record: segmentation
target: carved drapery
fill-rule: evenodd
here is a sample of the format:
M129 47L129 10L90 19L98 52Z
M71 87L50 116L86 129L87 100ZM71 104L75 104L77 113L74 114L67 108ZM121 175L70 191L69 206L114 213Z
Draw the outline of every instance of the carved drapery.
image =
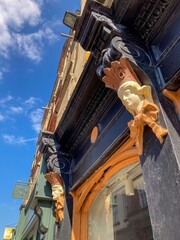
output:
M158 119L158 113L159 111L156 105L152 103L148 103L145 99L143 102L143 105L141 110L134 118L134 120L131 120L128 124L128 126L130 130L130 136L135 142L135 144L138 150L139 155L141 155L143 152L143 136L144 126L147 125L150 127L158 139L160 143L163 143L164 139L164 136L166 136L168 132L166 129L164 129L156 123Z
M69 169L70 165L68 157L68 154L64 153L61 148L60 144L56 141L53 134L48 132L42 132L42 135L39 147L40 152L44 154L47 167L47 173L44 175L48 182L50 183L52 190L53 199L55 202L56 222L60 222L64 219L64 215L63 210L64 210L65 192L65 187L61 173L62 174L69 174Z

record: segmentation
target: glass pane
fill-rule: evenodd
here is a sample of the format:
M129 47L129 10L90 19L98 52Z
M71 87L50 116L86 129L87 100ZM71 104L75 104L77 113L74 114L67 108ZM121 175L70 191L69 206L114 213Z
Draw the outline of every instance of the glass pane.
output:
M147 202L143 179L140 166L139 164L134 164L122 170L117 174L110 179L106 185L101 191L93 203L89 212L89 221L88 240L153 240L152 231L149 215ZM126 187L124 186L126 181Z

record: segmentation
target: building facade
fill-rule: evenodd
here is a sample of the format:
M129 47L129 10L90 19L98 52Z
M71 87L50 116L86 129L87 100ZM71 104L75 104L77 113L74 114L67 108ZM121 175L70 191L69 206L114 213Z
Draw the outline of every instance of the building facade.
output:
M31 191L28 199L24 201L20 211L20 216L14 239L21 240L52 239L76 240L180 240L180 231L178 224L180 220L180 137L180 91L179 64L180 60L179 45L179 17L180 3L176 0L143 0L139 1L127 0L115 0L93 1L82 1L81 15L67 14L64 22L70 18L71 26L70 38L66 41L61 57L57 77L49 103L45 111L30 179Z

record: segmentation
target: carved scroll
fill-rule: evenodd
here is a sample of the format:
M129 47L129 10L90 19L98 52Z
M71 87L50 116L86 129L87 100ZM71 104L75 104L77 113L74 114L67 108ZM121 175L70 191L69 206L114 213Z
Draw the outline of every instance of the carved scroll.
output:
M153 103L151 92L151 87L147 85L141 86L140 82L130 64L126 58L122 58L118 61L111 62L111 68L105 68L103 72L107 75L101 80L105 83L106 87L110 88L116 91L123 104L126 108L134 117L134 119L128 123L130 130L130 136L134 141L138 152L140 156L143 151L143 138L144 126L147 125L150 127L160 142L163 143L164 139L168 132L167 130L158 125L157 120L158 122L158 114L159 110L156 104Z
M38 219L38 230L42 235L43 233L43 235L47 233L48 229L48 228L44 226L42 217L43 215L43 211L41 207L36 206L34 210L34 212Z
M63 152L60 144L56 142L53 136L54 135L49 133L49 135L45 133L41 133L43 134L40 144L39 149L41 152L42 153L44 153L47 166L48 172L54 171L60 173L58 174L64 173L68 173L69 165L70 167L69 160L69 156L67 153Z

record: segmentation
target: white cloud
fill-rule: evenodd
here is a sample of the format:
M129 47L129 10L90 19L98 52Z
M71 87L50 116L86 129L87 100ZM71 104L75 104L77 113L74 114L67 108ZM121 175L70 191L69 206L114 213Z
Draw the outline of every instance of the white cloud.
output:
M57 41L59 38L59 36L53 32L53 31L50 27L46 27L44 30L44 35L48 40L50 43ZM54 25L55 28L56 24L56 22Z
M20 27L26 22L27 22L32 26L36 25L39 21L41 13L39 6L34 0L25 0L27 1L21 0L1 0L0 2L1 12L2 10L1 22L8 26L10 25L16 27Z
M2 80L4 76L5 75L3 74L8 72L8 69L4 67L3 68L4 61L3 64L0 62L0 83L2 82L1 79Z
M48 40L49 43L52 43L58 39L58 35L54 33L52 29L55 29L57 24L54 19L54 26L52 23L43 21L41 18L41 13L44 2L43 0L25 0L27 1L21 0L0 0L0 55L5 58L9 58L11 50L17 51L17 53L26 57L33 61L38 62L42 59L42 51L44 43L44 40ZM24 33L23 30L28 24L31 28L35 26L41 28L35 32ZM1 70L0 74L0 78L4 77L3 76L3 72ZM43 23L43 25L39 26L37 25ZM28 29L29 31L32 29Z
M5 143L12 144L24 144L28 142L37 141L37 138L28 138L20 137L16 137L13 135L5 134L4 136L3 134L3 139Z
M8 95L4 98L1 98L0 100L0 104L5 104L5 103L10 101L14 98L10 95Z
M0 80L4 79L3 78L3 73L4 72L0 71Z
M43 34L42 36L42 31L40 31L38 32L26 35L24 34L13 34L15 40L19 50L20 50L21 54L36 62L39 62L41 59L41 54L42 40Z
M5 120L5 116L0 113L0 122Z
M1 0L0 3L0 13L1 11L0 20L0 54L4 56L4 57L8 57L9 49L10 48L14 47L14 40L12 35L12 31L20 31L22 28L26 23L30 25L30 26L34 26L38 24L40 20L41 11L39 6L35 1L31 0Z
M41 128L41 123L43 115L43 110L38 108L39 109L35 109L37 110L31 112L30 117L32 124L32 128L38 133L40 132Z
M23 108L21 107L15 107L14 106L10 107L11 114L12 113L19 114L23 112Z
M37 101L41 101L40 100L39 98L31 97L29 99L25 100L24 105L29 108L31 108L35 105Z
M43 29L36 32L29 34L24 34L14 33L13 36L15 43L16 44L21 55L22 55L36 62L40 62L42 58L42 52L43 44L45 40L48 40L49 43L53 43L59 39L58 35L57 35L48 27L43 26L45 27L41 28Z
M14 135L10 135L6 134L2 136L4 137L3 138L6 143L10 143L10 144L15 142L15 138L16 139Z

